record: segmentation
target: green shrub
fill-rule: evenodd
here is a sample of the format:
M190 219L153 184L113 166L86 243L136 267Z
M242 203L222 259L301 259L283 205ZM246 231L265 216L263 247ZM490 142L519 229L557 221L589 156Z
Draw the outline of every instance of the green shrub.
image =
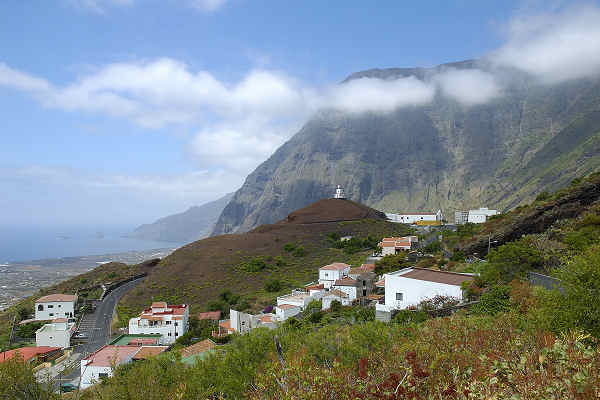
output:
M550 192L544 191L540 193L539 193L535 199L535 201L545 201L551 198Z
M392 322L399 324L421 323L429 319L427 312L423 311L403 309L405 310L399 310L392 320Z
M496 315L500 313L510 311L510 286L506 285L496 285L489 288L490 289L480 296L480 302L473 306L472 311L475 314L479 314Z
M342 309L342 305L340 301L336 300L335 300L331 302L330 309L333 312L340 312Z
M243 263L241 263L241 267L244 271L249 272L259 272L267 268L268 266L263 257L255 257L253 258L247 262Z
M297 245L295 243L291 243L291 242L284 245L284 250L288 252L292 252L296 247Z
M292 252L292 255L296 257L302 257L306 255L306 251L305 249L302 245L298 245Z
M282 288L282 284L280 280L276 279L272 279L272 280L267 281L264 286L264 287L267 292L277 292L281 290Z
M381 258L381 260L375 261L375 270L374 270L376 274L382 274L404 268L412 265L409 263L405 254L397 254L395 255L388 255Z

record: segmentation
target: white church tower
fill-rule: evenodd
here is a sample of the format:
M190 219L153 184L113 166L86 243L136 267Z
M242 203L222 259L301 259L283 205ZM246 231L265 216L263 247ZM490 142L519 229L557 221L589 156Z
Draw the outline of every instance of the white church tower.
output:
M345 196L343 188L342 189L341 185L337 185L337 186L334 197L336 199L345 199Z

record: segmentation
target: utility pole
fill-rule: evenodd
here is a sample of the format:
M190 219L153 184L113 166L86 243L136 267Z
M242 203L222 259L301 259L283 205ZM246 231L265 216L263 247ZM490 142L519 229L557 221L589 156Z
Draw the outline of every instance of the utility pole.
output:
M488 257L491 249L491 244L494 243L498 243L498 240L496 240L492 241L491 238L491 234L488 234L488 249L487 253Z

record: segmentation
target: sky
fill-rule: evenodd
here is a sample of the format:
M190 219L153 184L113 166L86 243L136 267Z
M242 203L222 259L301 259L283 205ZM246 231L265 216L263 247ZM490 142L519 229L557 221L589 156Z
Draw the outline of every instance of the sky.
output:
M426 104L438 93L454 98L468 108L502 95L502 82L490 71L449 71L424 82L412 77L391 82L363 79L339 85L350 73L371 68L429 66L473 58L486 59L499 68L514 68L532 75L542 83L552 84L593 74L600 70L600 8L598 2L530 1L399 1L169 0L5 0L0 6L0 181L0 226L107 225L135 226L215 199L242 186L245 177L287 140L318 110L328 106L349 112L388 112L398 107Z

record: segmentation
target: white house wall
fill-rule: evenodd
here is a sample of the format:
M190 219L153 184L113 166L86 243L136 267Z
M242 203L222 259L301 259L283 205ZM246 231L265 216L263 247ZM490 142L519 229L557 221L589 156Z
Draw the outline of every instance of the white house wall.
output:
M42 331L36 332L36 346L39 347L44 346L66 348L70 346L70 335L71 331L44 330Z
M72 318L75 314L75 302L46 302L42 303L35 303L35 320L51 320L59 318ZM44 309L39 310L40 306Z
M462 299L462 291L460 286L451 285L433 282L417 280L400 276L385 275L385 304L386 308L397 309L402 309L419 304L423 300L434 297L437 295L449 296ZM403 301L397 301L396 299L396 293L403 293Z

